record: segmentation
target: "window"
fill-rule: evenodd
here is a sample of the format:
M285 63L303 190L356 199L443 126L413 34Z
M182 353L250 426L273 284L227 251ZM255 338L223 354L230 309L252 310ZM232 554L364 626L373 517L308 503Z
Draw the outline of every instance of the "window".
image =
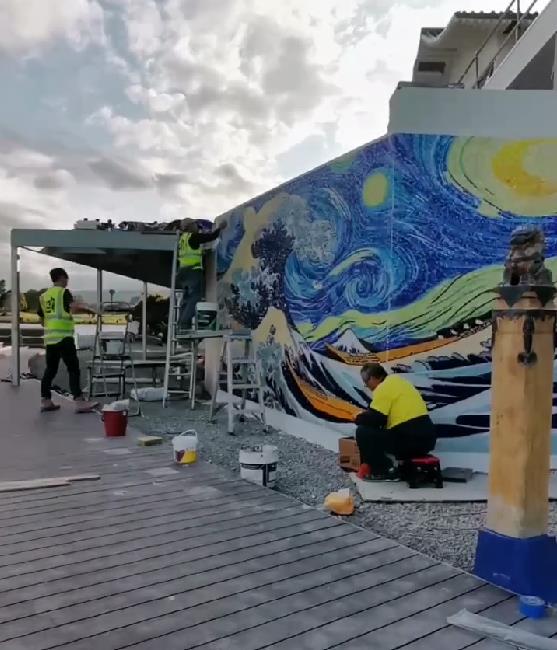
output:
M443 74L446 68L446 63L437 61L420 61L418 64L418 72L427 72Z

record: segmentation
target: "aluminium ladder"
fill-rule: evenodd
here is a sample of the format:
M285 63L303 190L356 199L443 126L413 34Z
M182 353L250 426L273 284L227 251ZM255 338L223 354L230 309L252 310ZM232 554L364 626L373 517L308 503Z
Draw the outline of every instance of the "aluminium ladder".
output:
M183 291L176 288L176 277L178 269L178 254L180 237L181 233L177 233L171 270L167 334L166 357L163 385L163 407L166 407L171 395L178 395L187 396L194 408L195 403L197 361L197 346L193 340L182 335L179 330L178 323L181 302L184 298ZM172 388L170 387L171 378L175 378L179 386ZM188 387L183 386L188 381Z
M169 298L169 325L167 329L167 351L163 384L163 407L166 407L171 395L177 395L186 396L194 405L196 386L197 358L197 344L187 335L181 334L178 330L179 303L177 293L183 300L182 291L173 290ZM176 379L178 386L170 387L172 377Z
M236 406L241 421L245 421L247 415L256 414L267 430L261 367L260 361L256 356L250 331L244 333L230 333L224 334L217 377L217 383L212 399L210 413L210 421L214 421L217 412L226 405L227 411L227 430L230 435L234 435L234 418ZM257 408L253 409L246 408L247 396L250 391L255 392L257 396ZM223 383L226 388L226 400L223 404L217 405L217 394ZM235 356L234 351L243 343L243 356ZM239 403L233 391L241 391L241 399Z
M126 396L126 382L128 370L130 371L133 389L130 394L130 399L138 394L138 388L133 353L131 347L132 335L129 329L133 310L131 306L123 303L102 303L100 312L96 317L96 329L93 350L93 355L89 368L89 386L88 395L90 400L99 397L115 397L123 400ZM109 332L103 333L102 328L103 314L108 313L116 314L125 313L125 328L123 332ZM133 416L141 415L141 404L137 400L137 411L128 415ZM117 386L117 392L109 392L108 384L114 382ZM102 393L96 388L100 383L103 387Z

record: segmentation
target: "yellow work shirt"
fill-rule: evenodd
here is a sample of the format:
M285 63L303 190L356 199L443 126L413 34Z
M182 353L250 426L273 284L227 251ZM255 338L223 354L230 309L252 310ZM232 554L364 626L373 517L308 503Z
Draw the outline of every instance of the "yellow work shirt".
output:
M387 417L387 429L391 429L410 420L427 415L428 411L426 404L419 392L409 381L396 374L387 376L383 382L373 391L373 398L370 407Z

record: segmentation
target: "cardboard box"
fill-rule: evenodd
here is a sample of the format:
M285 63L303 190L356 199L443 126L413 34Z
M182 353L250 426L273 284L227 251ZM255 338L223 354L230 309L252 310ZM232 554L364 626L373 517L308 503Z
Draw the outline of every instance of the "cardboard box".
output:
M358 447L354 437L347 437L339 439L339 464L342 469L357 472L360 467L360 456Z

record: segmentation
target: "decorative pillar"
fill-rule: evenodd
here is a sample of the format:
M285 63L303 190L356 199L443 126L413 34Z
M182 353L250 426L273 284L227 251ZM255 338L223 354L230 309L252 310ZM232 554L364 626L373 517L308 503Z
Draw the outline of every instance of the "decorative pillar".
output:
M542 231L532 228L522 228L512 234L510 253L506 259L503 283L496 288L497 298L493 315L491 439L488 510L486 528L479 532L475 568L477 576L519 595L537 596L549 603L557 603L557 545L555 539L547 535L551 446L555 322L556 314L553 298L556 292L551 273L544 265L545 240Z

